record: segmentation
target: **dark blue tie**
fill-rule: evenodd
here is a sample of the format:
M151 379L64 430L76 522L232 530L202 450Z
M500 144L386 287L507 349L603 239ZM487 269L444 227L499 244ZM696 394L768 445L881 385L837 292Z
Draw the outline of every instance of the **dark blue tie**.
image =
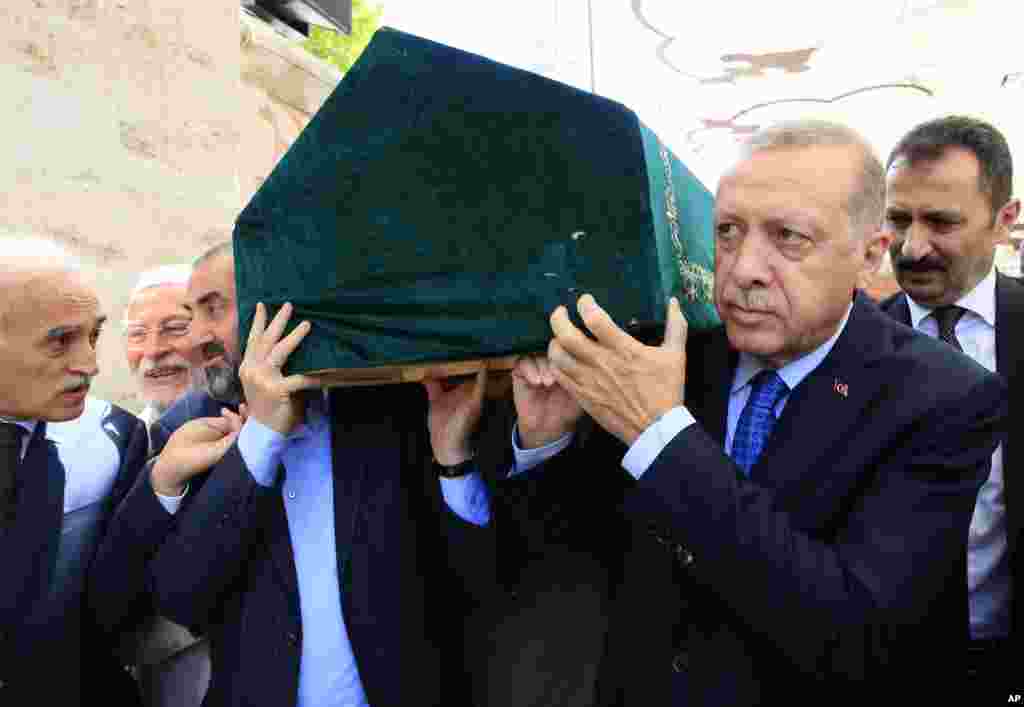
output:
M731 453L732 458L749 478L751 469L757 461L766 445L776 421L774 409L781 398L789 391L788 387L775 370L763 370L751 380L752 389L749 398L740 416L734 436Z

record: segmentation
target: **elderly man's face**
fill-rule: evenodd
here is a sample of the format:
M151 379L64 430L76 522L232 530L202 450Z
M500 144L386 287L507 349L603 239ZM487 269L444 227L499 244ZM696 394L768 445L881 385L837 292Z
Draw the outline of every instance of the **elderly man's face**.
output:
M191 317L184 306L186 289L183 285L166 284L146 288L137 293L127 308L126 314L124 344L129 367L136 380L142 399L149 405L153 405L162 412L188 390L191 380L190 363L187 357L190 350L189 326Z
M238 374L240 363L237 324L237 307L233 257L229 254L212 257L193 268L188 286L186 306L192 314L192 342L194 346L193 361L197 364L196 372L198 381L212 397L222 402L236 404L242 400L243 391Z
M919 304L930 307L952 304L975 287L992 268L996 246L1008 233L1006 226L1016 220L1018 207L1014 201L1003 207L994 218L989 200L981 190L979 182L980 166L974 154L964 148L949 148L936 160L919 162L911 165L903 158L897 158L890 167L887 178L885 227L894 234L891 250L894 271L900 287Z
M846 210L847 199L856 185L862 155L854 148L845 145L762 149L740 162L720 180L715 207L716 241L715 302L733 348L756 356L772 366L781 366L816 348L834 334L851 301L860 273L875 266L888 241L882 233L865 240L852 232Z
M82 414L91 380L98 372L96 346L104 322L95 293L74 272L43 271L5 276L2 284L3 296L7 301L0 306L0 414L11 417L59 422L73 419Z

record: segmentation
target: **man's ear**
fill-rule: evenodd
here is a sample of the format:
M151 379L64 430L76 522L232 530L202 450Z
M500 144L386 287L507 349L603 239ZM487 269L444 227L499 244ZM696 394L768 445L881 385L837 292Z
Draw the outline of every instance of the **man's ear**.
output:
M1011 199L1001 208L996 217L996 228L1000 237L997 243L1009 243L1011 229L1017 221L1021 212L1021 203L1019 199Z
M884 257L893 241L893 233L883 230L879 230L867 237L865 244L865 260L863 272L868 275L872 275L876 273L882 262Z

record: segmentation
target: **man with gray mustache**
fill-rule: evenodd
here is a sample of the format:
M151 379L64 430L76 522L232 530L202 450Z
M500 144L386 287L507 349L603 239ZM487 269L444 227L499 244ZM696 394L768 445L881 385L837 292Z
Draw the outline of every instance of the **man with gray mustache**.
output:
M142 273L129 299L125 314L124 329L124 340L126 359L138 386L138 393L146 405L139 417L149 426L189 389L191 382L191 365L187 356L190 347L189 330L191 315L184 305L191 267L183 265L173 265L152 269Z
M493 609L500 635L491 641L489 704L719 706L832 701L892 703L903 688L926 695L958 693L967 634L966 545L971 513L1005 420L1005 386L995 375L947 346L892 320L856 287L875 271L894 236L881 226L886 181L883 166L865 139L846 126L818 121L795 121L762 128L745 140L738 158L719 180L715 205L715 306L724 326L690 333L678 303L669 304L663 345L651 347L630 337L588 293L574 303L590 336L573 324L564 305L553 311L547 364L519 369L517 398L528 388L561 402L535 415L519 404L516 438L501 430L499 463L518 450L545 460L529 470L516 497L521 517L546 518L551 531L523 537L516 601ZM523 646L544 645L537 662L520 668L518 654ZM595 623L602 628L597 640L563 640ZM508 620L520 606L532 607L525 620Z
M118 631L136 618L119 597L138 588L123 584L107 608L98 610L87 591L87 570L91 565L110 515L138 476L145 459L147 439L144 425L128 412L87 395L97 369L96 347L105 320L96 293L73 260L57 245L35 238L0 238L0 559L0 705L51 704L67 707L89 703L138 705L138 697L131 679L113 655Z

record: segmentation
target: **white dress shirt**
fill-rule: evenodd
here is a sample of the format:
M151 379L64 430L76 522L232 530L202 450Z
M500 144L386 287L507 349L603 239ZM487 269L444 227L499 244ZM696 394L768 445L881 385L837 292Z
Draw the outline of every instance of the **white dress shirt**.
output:
M162 414L154 405L150 404L145 406L145 407L138 416L144 423L148 427L152 425Z
M109 435L119 434L113 425L108 425L104 433L104 421L111 408L111 404L103 400L88 396L81 416L69 421L57 423L46 423L45 438L53 444L65 472L65 483L63 505L66 514L100 501L107 497L113 486L120 468L120 452ZM21 458L24 458L39 421L0 417L0 421L17 424L28 432L22 438Z
M968 583L971 638L986 639L1008 636L1010 628L1011 577L1009 563L1002 451L1001 444L993 454L990 474L980 490L970 525L968 544ZM995 319L996 274L994 267L975 288L957 301L957 305L967 310L956 325L955 332L964 353L993 373L997 369ZM938 337L938 326L931 310L919 305L907 296L913 328L934 337Z

